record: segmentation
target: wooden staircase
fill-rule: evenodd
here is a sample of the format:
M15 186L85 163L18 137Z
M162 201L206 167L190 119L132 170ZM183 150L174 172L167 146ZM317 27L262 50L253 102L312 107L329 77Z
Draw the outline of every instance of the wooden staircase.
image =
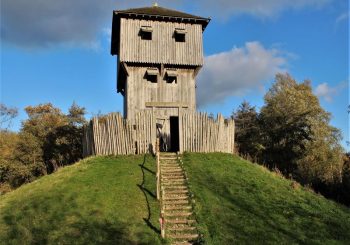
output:
M173 244L191 244L197 240L199 236L196 227L196 221L194 218L191 198L187 184L187 178L180 162L179 155L175 153L162 153L159 153L158 168L159 166L159 177L158 184L160 185L159 196L161 207L161 217L160 221L161 223L162 237L169 238L173 241Z

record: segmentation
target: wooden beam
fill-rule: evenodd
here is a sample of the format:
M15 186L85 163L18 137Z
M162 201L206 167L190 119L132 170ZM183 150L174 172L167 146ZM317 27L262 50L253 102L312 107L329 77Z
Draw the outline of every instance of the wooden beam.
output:
M179 107L183 108L187 108L189 107L188 104L179 102L145 102L145 106L148 107L155 107L172 108L179 108Z
M125 72L127 76L129 76L128 65L124 62L119 63L121 64L121 66Z

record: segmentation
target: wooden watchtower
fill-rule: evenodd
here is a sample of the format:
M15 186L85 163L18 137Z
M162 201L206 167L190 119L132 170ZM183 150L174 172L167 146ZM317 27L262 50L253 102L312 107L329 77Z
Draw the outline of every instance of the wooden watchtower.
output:
M184 112L196 112L196 77L203 64L203 40L202 35L210 19L168 9L155 5L150 7L113 11L111 50L111 55L118 55L117 62L118 73L117 78L117 92L124 96L124 117L131 121L135 120L135 115L139 112L147 110L152 111L157 123L163 125L163 133L168 139L169 145L175 152L179 148L179 116Z

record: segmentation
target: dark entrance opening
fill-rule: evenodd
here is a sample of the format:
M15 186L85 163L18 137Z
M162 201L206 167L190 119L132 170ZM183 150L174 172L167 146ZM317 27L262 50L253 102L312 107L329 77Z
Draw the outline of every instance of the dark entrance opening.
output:
M178 152L179 150L179 118L177 117L170 117L170 132L171 146L170 151L173 152Z

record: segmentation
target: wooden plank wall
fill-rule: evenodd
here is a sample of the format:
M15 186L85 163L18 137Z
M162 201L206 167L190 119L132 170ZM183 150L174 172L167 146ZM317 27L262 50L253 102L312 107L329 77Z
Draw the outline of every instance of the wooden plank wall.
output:
M203 48L202 25L200 24L181 23L147 20L121 18L120 31L120 53L119 57L121 62L153 63L160 64L186 65L203 66ZM152 35L152 40L142 40L139 34L141 26L151 26L153 30ZM174 35L175 28L181 28L186 30L186 42L175 42Z
M133 119L135 112L143 111L146 107L146 102L175 102L187 105L187 108L193 112L196 110L195 84L194 73L194 69L177 68L176 70L178 75L176 84L169 84L164 80L165 74L162 74L158 75L158 83L150 83L145 77L147 67L128 66L129 75L126 82L127 86L126 94L127 102L126 107L128 119ZM156 110L160 110L165 117L167 115L177 116L177 108L164 108L164 114L163 109L155 108ZM165 73L166 69L164 69L163 73Z
M182 114L182 126L180 123L180 135L182 135L181 143L182 145L182 151L195 152L217 152L234 153L234 121L230 119L225 120L223 116L219 114L216 119L211 118L210 119L206 113L186 113L186 112Z
M134 125L128 120L123 118L120 113L113 113L103 117L98 118L96 117L91 120L89 124L85 127L83 141L83 153L84 157L92 155L118 155L143 154L153 152L156 140L156 119L151 110L137 113ZM179 119L180 141L180 148L182 152L217 152L234 153L234 121L231 119L225 119L220 113L216 119L211 118L205 113L190 113L186 112L181 114Z
M106 116L98 118L94 117L84 129L83 146L83 153L84 157L92 155L118 155L141 154L147 153L151 150L150 147L155 144L156 136L155 126L153 127L150 125L155 125L155 121L151 112L143 112L137 114L135 120L137 124L132 125L128 120L124 119L120 113L112 113Z

